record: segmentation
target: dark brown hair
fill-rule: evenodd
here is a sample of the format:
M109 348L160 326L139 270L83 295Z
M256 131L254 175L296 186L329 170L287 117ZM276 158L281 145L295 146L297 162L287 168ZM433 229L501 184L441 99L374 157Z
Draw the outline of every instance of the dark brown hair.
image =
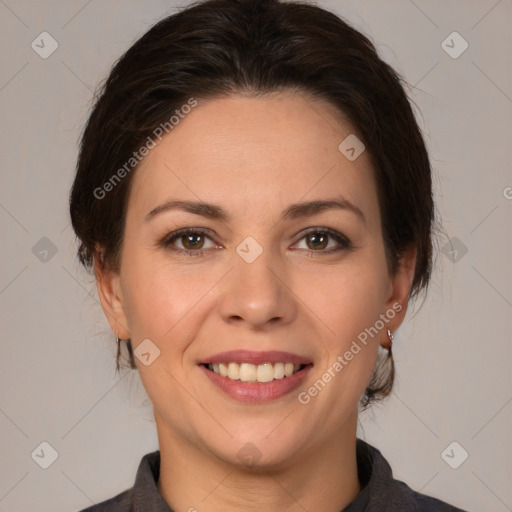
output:
M82 136L75 179L70 196L70 209L73 228L80 241L78 256L81 263L90 270L96 258L100 265L118 271L130 185L136 168L135 153L153 137L158 127L166 123L193 99L206 99L234 95L260 95L286 89L302 91L330 103L335 111L347 120L365 145L373 165L377 187L387 261L392 272L396 272L400 257L411 245L417 249L417 260L409 299L415 298L421 290L426 292L432 271L432 234L436 224L430 164L425 144L404 88L406 82L389 65L379 58L371 41L333 13L311 4L273 0L209 0L196 3L160 21L134 43L116 63L97 94L94 106ZM363 407L390 394L394 379L394 363L390 352L385 361L380 358L362 401ZM130 349L131 367L135 367Z

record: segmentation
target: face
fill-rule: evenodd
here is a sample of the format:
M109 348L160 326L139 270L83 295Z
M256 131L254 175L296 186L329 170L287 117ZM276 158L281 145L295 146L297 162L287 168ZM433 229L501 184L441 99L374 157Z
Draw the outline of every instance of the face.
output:
M102 304L120 338L131 338L134 350L146 354L136 360L142 382L153 404L160 442L166 437L232 464L241 464L245 453L261 465L285 464L308 452L328 447L338 435L354 435L359 401L373 372L379 344L387 341L387 328L394 332L403 319L412 274L409 268L390 276L385 256L376 188L368 152L350 161L338 147L355 130L339 118L329 104L292 92L257 98L232 97L201 102L145 158L134 175L128 206L119 273L105 272L97 277Z

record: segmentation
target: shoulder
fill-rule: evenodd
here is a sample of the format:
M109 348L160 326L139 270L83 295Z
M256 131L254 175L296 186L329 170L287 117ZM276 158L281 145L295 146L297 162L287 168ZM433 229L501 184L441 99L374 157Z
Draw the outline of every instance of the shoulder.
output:
M77 512L131 512L131 501L130 497L131 489L129 489L112 498L86 508Z
M345 512L355 512L360 509L370 512L465 512L465 511L431 496L419 493L400 480L394 478L390 465L378 449L358 438L356 444L359 478L364 486L360 496L355 500L353 508L348 508ZM360 508L365 506L368 508Z
M169 508L158 491L157 482L159 477L160 461L160 452L157 450L143 456L139 464L134 484L132 487L103 502L93 505L77 512L131 512L145 510L155 510L168 512Z
M130 512L142 510L149 510L169 512L169 508L158 490L157 483L160 472L160 451L156 450L143 456L139 464L133 486L110 499L101 502L79 511L80 512Z
M428 495L422 494L412 489L406 484L403 482L398 480L394 480L394 484L400 489L401 488L403 494L408 496L410 500L414 505L414 511L419 512L467 512L461 509Z

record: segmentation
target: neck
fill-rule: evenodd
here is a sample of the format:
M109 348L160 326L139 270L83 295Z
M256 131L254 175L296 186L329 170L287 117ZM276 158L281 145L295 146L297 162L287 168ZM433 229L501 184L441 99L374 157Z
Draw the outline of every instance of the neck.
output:
M247 468L225 462L207 451L176 437L172 432L157 425L161 458L158 488L165 501L175 511L227 512L243 510L249 512L258 511L275 512L285 510L292 512L303 512L308 509L326 512L340 512L353 501L361 489L357 473L355 420L348 432L340 431L338 436L327 445L312 447L295 455L293 459L271 467L257 467Z

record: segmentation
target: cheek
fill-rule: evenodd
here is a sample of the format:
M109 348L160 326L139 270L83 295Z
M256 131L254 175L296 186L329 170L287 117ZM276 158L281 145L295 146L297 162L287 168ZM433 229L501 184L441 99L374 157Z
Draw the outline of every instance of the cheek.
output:
M162 349L175 352L183 349L193 338L195 331L200 323L199 318L204 307L204 299L208 292L219 279L215 272L189 268L181 267L174 263L164 264L160 261L156 262L142 253L127 259L124 263L123 293L127 320L135 347L142 339L148 338L152 340Z
M372 265L347 265L337 276L332 273L313 280L316 284L309 289L307 302L322 321L317 323L318 329L325 334L321 336L321 359L318 369L318 377L321 382L315 389L305 390L317 399L317 407L330 411L339 420L356 406L368 383L375 366L381 334L371 330L383 312L383 295L386 275L381 273L381 267L374 261ZM316 390L323 389L325 384L326 393Z
M367 250L351 254L342 264L328 268L314 274L307 275L303 273L297 278L297 287L301 288L300 296L306 298L305 302L311 309L323 322L326 333L330 333L329 339L333 339L336 348L340 349L347 340L352 340L362 331L376 322L383 310L388 279L385 261L381 261L377 249L372 256L372 251Z

